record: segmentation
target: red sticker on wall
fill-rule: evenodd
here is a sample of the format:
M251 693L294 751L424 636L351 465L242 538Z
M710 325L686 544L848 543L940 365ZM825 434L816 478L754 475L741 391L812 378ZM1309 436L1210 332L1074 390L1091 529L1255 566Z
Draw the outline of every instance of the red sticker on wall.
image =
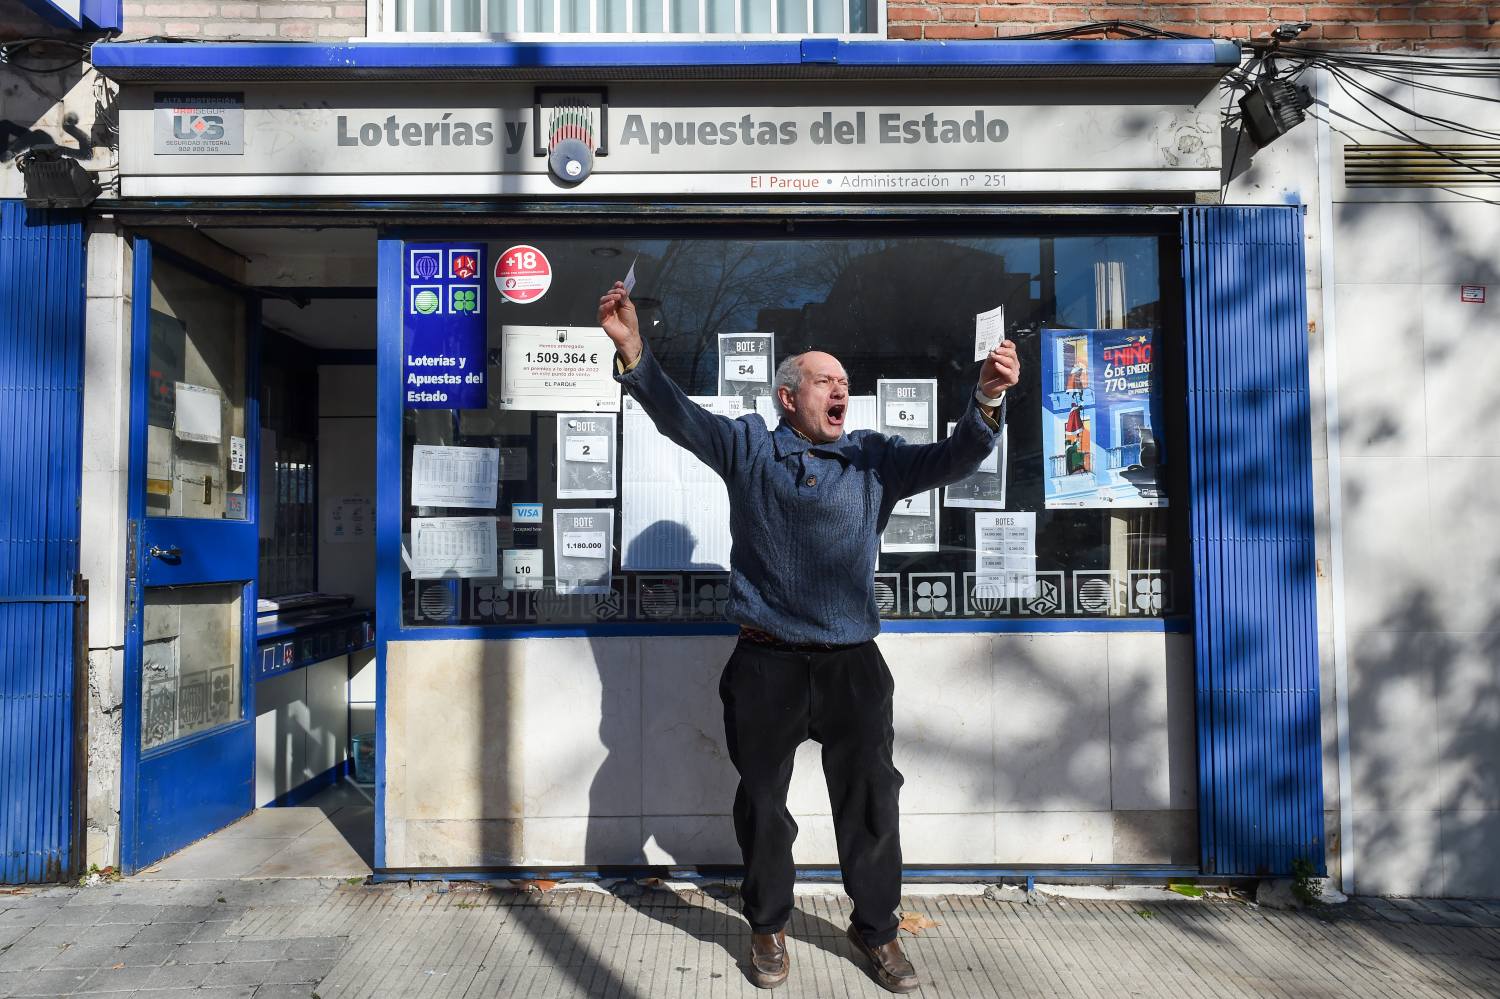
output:
M1461 302L1469 304L1484 304L1486 300L1486 286L1474 285L1461 285Z
M507 300L521 304L531 303L541 298L549 289L552 279L550 263L542 251L529 245L521 244L507 249L495 263L494 278L497 289Z

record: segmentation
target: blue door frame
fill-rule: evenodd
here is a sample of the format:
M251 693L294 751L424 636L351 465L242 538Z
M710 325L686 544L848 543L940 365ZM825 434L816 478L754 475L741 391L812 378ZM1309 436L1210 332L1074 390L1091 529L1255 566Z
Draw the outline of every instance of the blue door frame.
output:
M244 295L210 273L137 237L134 243L128 515L124 715L121 761L121 863L126 873L133 873L236 820L253 809L255 746L252 656L255 640L258 546L258 475L246 474L246 520L236 521L147 516L145 478L152 269L158 256L210 283L223 284L227 294ZM243 585L241 607L240 717L231 722L143 753L141 743L144 590L148 587L179 586L237 581ZM259 331L259 299L246 295L246 362L245 415L248 471L259 467L257 366ZM180 550L180 556L168 558L153 556L152 550Z

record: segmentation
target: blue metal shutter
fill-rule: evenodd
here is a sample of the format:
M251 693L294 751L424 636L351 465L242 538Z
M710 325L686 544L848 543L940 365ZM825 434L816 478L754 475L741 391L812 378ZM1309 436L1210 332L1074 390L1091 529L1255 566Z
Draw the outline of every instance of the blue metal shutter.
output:
M1221 875L1287 874L1299 857L1323 872L1324 848L1306 310L1302 215L1299 207L1191 207L1183 215L1183 261L1192 500L1190 516L1194 577L1200 834L1204 873Z
M84 235L82 222L28 208L18 201L0 201L0 470L0 882L21 883L63 879L74 870L75 776L75 627L80 609L75 589L79 560L84 308Z

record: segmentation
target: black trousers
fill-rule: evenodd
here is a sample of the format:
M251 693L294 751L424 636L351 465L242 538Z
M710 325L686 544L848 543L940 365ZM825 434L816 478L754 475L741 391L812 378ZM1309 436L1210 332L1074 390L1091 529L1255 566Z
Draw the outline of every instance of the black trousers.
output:
M899 790L904 780L893 764L892 676L874 641L831 651L793 651L740 640L724 669L720 683L728 748L740 777L734 808L735 827L746 870L742 891L744 913L754 933L773 933L785 927L793 908L794 868L791 848L798 828L786 805L796 749L809 737L822 744L822 762L830 797L844 887L854 904L852 924L872 948L897 936L902 861L899 836Z

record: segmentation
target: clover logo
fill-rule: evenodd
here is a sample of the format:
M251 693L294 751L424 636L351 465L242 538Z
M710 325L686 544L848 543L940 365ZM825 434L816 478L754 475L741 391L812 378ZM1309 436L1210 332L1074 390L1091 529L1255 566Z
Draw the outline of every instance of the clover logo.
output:
M477 312L479 307L477 289L469 287L467 288L455 288L452 293L451 304L451 311L456 314Z

